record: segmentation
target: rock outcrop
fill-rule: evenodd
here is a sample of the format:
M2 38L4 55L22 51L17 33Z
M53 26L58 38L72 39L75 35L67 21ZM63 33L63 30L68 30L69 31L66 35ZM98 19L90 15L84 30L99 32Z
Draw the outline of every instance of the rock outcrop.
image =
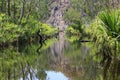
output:
M67 12L70 6L70 1L68 0L53 0L51 4L49 4L53 6L51 10L51 13L50 18L45 22L48 24L58 28L60 31L64 31L68 25L66 25L68 24L64 21L63 16L66 10Z

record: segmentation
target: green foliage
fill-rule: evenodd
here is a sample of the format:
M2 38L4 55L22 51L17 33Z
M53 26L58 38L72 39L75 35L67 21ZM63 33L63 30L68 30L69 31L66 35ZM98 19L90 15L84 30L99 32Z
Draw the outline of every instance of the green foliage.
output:
M0 0L0 24L1 22L0 27L0 45L3 41L4 43L8 42L7 43L15 41L20 37L20 39L28 39L30 37L35 35L38 30L42 27L45 27L42 29L46 29L47 28L47 32L43 32L43 34L48 35L52 34L53 30L56 30L52 28L50 28L49 27L50 31L48 29L49 28L44 25L42 26L41 27L42 23L40 23L44 21L49 17L48 6L48 2L49 4L50 0L28 0L30 1L26 0L21 0L23 1L17 0Z
M119 10L113 10L109 11L104 11L99 13L98 16L91 25L91 31L92 29L91 33L92 35L97 37L99 40L104 40L100 38L105 38L107 40L108 39L109 40L114 39L118 40L119 39L120 31L120 23L119 22L120 20L119 15L120 17L119 13L120 14Z
M97 17L97 19L95 19L93 23L91 23L90 27L91 25L91 27L89 31L93 38L96 37L97 37L97 40L100 40L95 42L100 42L104 39L102 38L107 38L108 36L106 32L106 31L105 27L102 26L100 21Z
M69 35L73 34L72 35L74 34L75 35L79 34L79 31L70 26L70 28L69 26L66 30L67 34L71 34Z
M119 14L120 14L119 10L108 10L110 11L106 11L100 12L94 21L91 25L90 32L92 36L92 40L96 41L95 42L96 47L97 45L98 52L96 53L101 53L99 54L103 56L103 57L107 56L107 58L112 58L112 57L116 58L119 57L115 55L119 55L118 53L120 52L119 47L119 38L120 32L119 34L120 27L119 23L120 21Z
M74 20L66 30L67 33L71 35L76 35L83 34L81 35L85 34L85 30L84 32L85 27L82 23L82 21L78 19L79 20L75 19L77 20Z
M67 40L72 43L76 41L79 41L79 37L77 36L71 36L67 37Z
M79 31L79 33L83 33L82 25L81 14L78 10L71 7L66 13L65 12L64 18L69 24L70 26L71 27L67 29L67 32L71 31L69 32L75 34ZM73 29L74 29L74 30L73 31Z
M0 23L1 21L0 28L1 28L0 31L0 43L3 42L8 42L15 41L19 36L23 34L21 29L22 28L18 27L19 26L15 24L8 21L7 18L7 17L9 17L4 14L0 14Z
M46 35L49 36L54 34L58 32L58 29L57 28L53 28L53 27L46 24L42 24L40 28L42 32L41 33L42 35Z
M65 13L64 17L67 22L69 22L70 27L66 30L68 31L66 32L74 34L78 34L78 30L81 34L82 32L82 27L81 29L82 24L82 20L81 22L80 17L81 17L79 11L76 10L72 8L71 7L68 11L68 12Z
M82 21L80 19L76 20L78 19L74 20L74 22L70 25L74 28L73 29L77 30L81 33L83 33L82 25Z
M10 0L10 5L9 3L10 7L11 8L8 8L7 4L8 6L8 0L0 0L0 12L2 12L8 14L7 10L8 11L10 9L11 16L10 14L10 17L14 20L12 21L18 22L19 18L20 20L20 16L21 14L24 16L21 18L26 18L30 15L32 15L37 19L41 21L43 21L47 18L49 17L49 13L48 8L49 10L48 3L51 1L49 0L33 0L35 1L31 0ZM22 13L22 8L24 10L23 12L23 15ZM23 8L24 6L24 9Z
M74 20L79 19L80 19L80 15L79 11L76 10L72 8L71 8L65 13L64 17L66 20L67 21L73 22Z
M108 10L110 11L105 11L98 14L99 17L102 22L104 27L105 27L107 31L106 31L108 35L114 38L118 38L116 39L120 38L119 35L120 37L120 11L118 10Z
M36 20L35 20L33 16L29 16L29 20L27 22L24 17L21 21L21 25L20 23L19 25L12 22L10 22L12 21L7 18L9 18L8 16L4 14L0 14L0 23L1 21L0 28L1 28L0 31L0 43L4 42L4 43L8 42L7 43L16 41L19 37L22 39L27 39L31 37L36 35L36 32L40 29L42 30L41 34L46 36L50 36L58 32L59 31L51 26L49 26L46 24L44 24Z
M51 55L49 54L45 54L49 52L44 51L47 49L54 43L55 39L50 39L45 42L46 44L47 45L43 45L43 46L40 50L41 54L39 56L38 53L35 51L39 48L40 44L38 43L34 43L33 45L33 43L29 45L24 45L26 46L21 45L20 47L22 47L22 49L19 49L22 51L18 52L17 48L13 47L14 46L9 46L9 47L2 50L0 50L0 64L3 64L1 65L0 66L0 79L1 79L5 80L8 75L12 77L9 79L13 79L11 80L15 79L17 80L21 78L23 76L20 76L24 74L21 73L22 70L26 69L25 73L27 73L24 76L28 77L27 76L28 72L29 74L29 66L33 69L30 70L36 70L37 68L38 73L36 73L38 79L39 76L40 80L42 76L43 77L45 78L45 76L43 76L39 73L42 69L44 71L43 69L49 70L50 66L49 63L50 59L48 57ZM8 70L10 69L10 74L8 74ZM15 75L13 78L14 73ZM29 65L28 64L29 62Z
M31 44L27 46L24 47L23 52L27 54L36 54L37 52L35 51L39 48L40 44L38 43L34 44ZM45 45L41 45L43 46L38 50L41 52L49 48L56 40L54 38L50 38L52 39L49 39L45 41Z
M93 18L94 20L95 17L98 13L99 12L108 8L118 8L119 4L119 0L70 0L71 2L71 7L74 8L72 9L77 11L75 12L79 12L79 15L80 13L82 18L81 18L84 22L85 20L85 23L91 22ZM74 13L70 13L74 15L76 13L72 12ZM70 14L69 16L71 16Z
M51 1L49 0L39 0L38 4L39 2L38 6L39 4L39 7L37 13L36 11L37 15L36 17L42 21L46 20L49 16L50 15L49 12L48 8L49 9L48 3Z

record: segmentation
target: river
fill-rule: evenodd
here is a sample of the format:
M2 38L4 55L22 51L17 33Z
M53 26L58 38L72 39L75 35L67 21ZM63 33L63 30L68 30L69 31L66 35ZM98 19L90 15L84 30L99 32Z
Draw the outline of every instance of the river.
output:
M39 46L41 45L37 42L32 43L30 44L22 45L22 44L16 47L12 46L10 46L6 48L0 50L0 80L120 80L120 70L118 65L110 65L112 66L111 71L107 71L107 69L100 65L100 57L99 59L95 52L97 50L96 49L92 42L84 42L80 43L79 41L79 37L78 36L66 37L63 32L60 32L58 38L53 38L46 40L42 47ZM115 75L112 74L114 73Z

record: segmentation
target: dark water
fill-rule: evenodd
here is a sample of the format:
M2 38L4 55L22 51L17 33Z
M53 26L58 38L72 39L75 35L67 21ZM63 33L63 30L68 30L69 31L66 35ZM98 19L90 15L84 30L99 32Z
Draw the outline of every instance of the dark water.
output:
M104 64L100 64L102 57L103 56L96 55L96 48L93 44L93 42L84 43L80 43L79 40L79 38L74 36L72 37L66 38L63 33L60 33L59 38L57 39L54 38L46 40L42 47L40 49L40 44L36 42L31 44L22 46L23 45L19 45L19 47L16 47L10 46L7 48L0 50L0 80L120 80L120 61L116 59L117 60L112 60L111 62L105 61ZM106 66L109 64L110 64L110 66ZM36 51L38 50L39 52Z

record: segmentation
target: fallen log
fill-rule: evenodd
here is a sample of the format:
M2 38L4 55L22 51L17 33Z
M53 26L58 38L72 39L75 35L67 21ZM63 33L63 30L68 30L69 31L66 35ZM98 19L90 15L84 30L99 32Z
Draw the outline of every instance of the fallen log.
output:
M88 40L80 40L80 42L92 42L94 41Z

